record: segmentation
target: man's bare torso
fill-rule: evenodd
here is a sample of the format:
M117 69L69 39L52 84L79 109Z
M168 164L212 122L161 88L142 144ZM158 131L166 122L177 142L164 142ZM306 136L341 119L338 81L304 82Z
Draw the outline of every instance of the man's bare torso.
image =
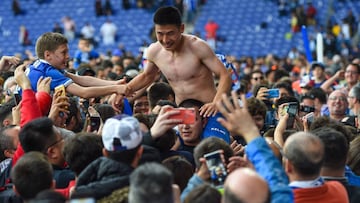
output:
M196 53L195 46L199 39L193 36L183 35L184 42L181 48L176 52L171 52L164 49L160 43L156 43L151 46L151 53L155 53L148 56L148 59L156 65L164 75L175 92L176 102L177 104L186 99L196 99L206 103L212 102L216 92L212 71L204 65Z

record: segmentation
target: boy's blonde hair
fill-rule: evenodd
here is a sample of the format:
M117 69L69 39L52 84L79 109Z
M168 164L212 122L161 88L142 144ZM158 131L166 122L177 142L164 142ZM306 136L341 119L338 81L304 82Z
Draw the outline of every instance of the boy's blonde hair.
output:
M67 38L61 34L59 33L48 32L46 33L45 33L38 38L36 42L36 53L38 58L43 59L45 58L44 53L46 51L55 51L60 45L67 44L68 42Z

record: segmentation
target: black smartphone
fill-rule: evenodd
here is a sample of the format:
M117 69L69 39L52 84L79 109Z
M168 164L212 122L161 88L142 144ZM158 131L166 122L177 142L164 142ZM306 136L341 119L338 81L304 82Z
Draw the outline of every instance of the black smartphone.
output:
M221 157L221 151L219 150L213 152L205 154L204 157L206 159L206 163L210 173L211 182L213 186L222 188L227 176L227 173L225 165Z
M289 116L287 122L287 127L285 128L289 129L292 129L294 125L295 117L297 115L298 111L298 104L295 102L290 102L289 104L288 102L287 108L287 112Z
M13 96L15 103L16 106L20 103L21 99L21 97L19 93L14 93Z
M101 121L100 119L102 118L95 116L91 116L90 119L91 132L96 131L98 130L100 126Z

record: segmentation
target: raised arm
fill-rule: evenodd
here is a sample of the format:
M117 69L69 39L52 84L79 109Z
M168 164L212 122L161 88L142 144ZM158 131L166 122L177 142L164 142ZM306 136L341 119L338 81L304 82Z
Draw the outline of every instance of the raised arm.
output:
M105 80L90 76L79 76L75 74L69 73L67 71L66 76L70 78L76 83L84 87L97 86L101 86L114 85L119 84L117 81Z
M245 96L242 95L243 106L241 108L238 102L233 103L224 94L221 101L217 102L217 106L224 117L217 120L231 132L237 135L240 135L244 137L248 144L245 150L248 158L254 166L258 174L260 174L267 182L271 191L271 202L293 202L293 196L292 191L288 185L288 179L280 163L266 142L264 138L262 138L251 116L248 111ZM232 95L233 101L237 101L237 94L233 90Z
M325 90L324 91L328 93L332 91L331 87L334 83L335 82L339 79L344 77L345 72L344 70L340 70L336 72L333 76L328 79L321 85L321 89Z
M230 74L225 67L221 61L217 58L215 54L212 50L206 43L206 42L202 40L198 40L193 46L195 53L198 55L202 62L208 68L217 76L219 77L219 82L217 87L217 91L212 103L205 104L200 110L200 114L206 116L214 115L217 112L216 105L215 105L217 101L221 100L221 95L225 93L226 94L228 94L231 88L231 83L232 83Z
M75 83L73 83L66 87L66 91L74 95L84 98L92 98L104 96L113 94L114 93L123 95L124 93L125 95L125 90L126 86L124 85L114 85L102 86L88 87L84 87L79 85Z

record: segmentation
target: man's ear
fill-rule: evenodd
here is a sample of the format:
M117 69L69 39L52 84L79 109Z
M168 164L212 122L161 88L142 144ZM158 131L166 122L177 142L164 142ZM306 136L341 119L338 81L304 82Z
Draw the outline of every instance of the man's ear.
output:
M182 33L185 31L185 26L183 22L180 27L181 34Z
M20 196L20 195L16 188L15 184L14 183L12 188L16 195Z
M46 152L46 154L49 160L56 158L55 156L56 156L55 152L54 151L54 147L52 146L53 147L49 147Z
M5 156L5 157L10 158L12 157L14 153L13 154L12 150L7 149L3 151L3 152Z
M292 173L293 171L293 166L291 162L287 159L285 157L284 164L284 168L287 174L288 173Z
M206 128L205 127L208 121L208 117L203 117L200 119L202 119L201 123L202 121L202 128Z
M48 50L47 49L44 53L44 59L47 60L49 59L50 55L50 51Z
M102 150L102 153L104 157L108 157L109 156L108 152L104 147Z
M3 126L7 126L11 124L11 121L8 119L4 119L3 122Z
M56 180L53 179L52 182L51 189L55 189L56 187Z

